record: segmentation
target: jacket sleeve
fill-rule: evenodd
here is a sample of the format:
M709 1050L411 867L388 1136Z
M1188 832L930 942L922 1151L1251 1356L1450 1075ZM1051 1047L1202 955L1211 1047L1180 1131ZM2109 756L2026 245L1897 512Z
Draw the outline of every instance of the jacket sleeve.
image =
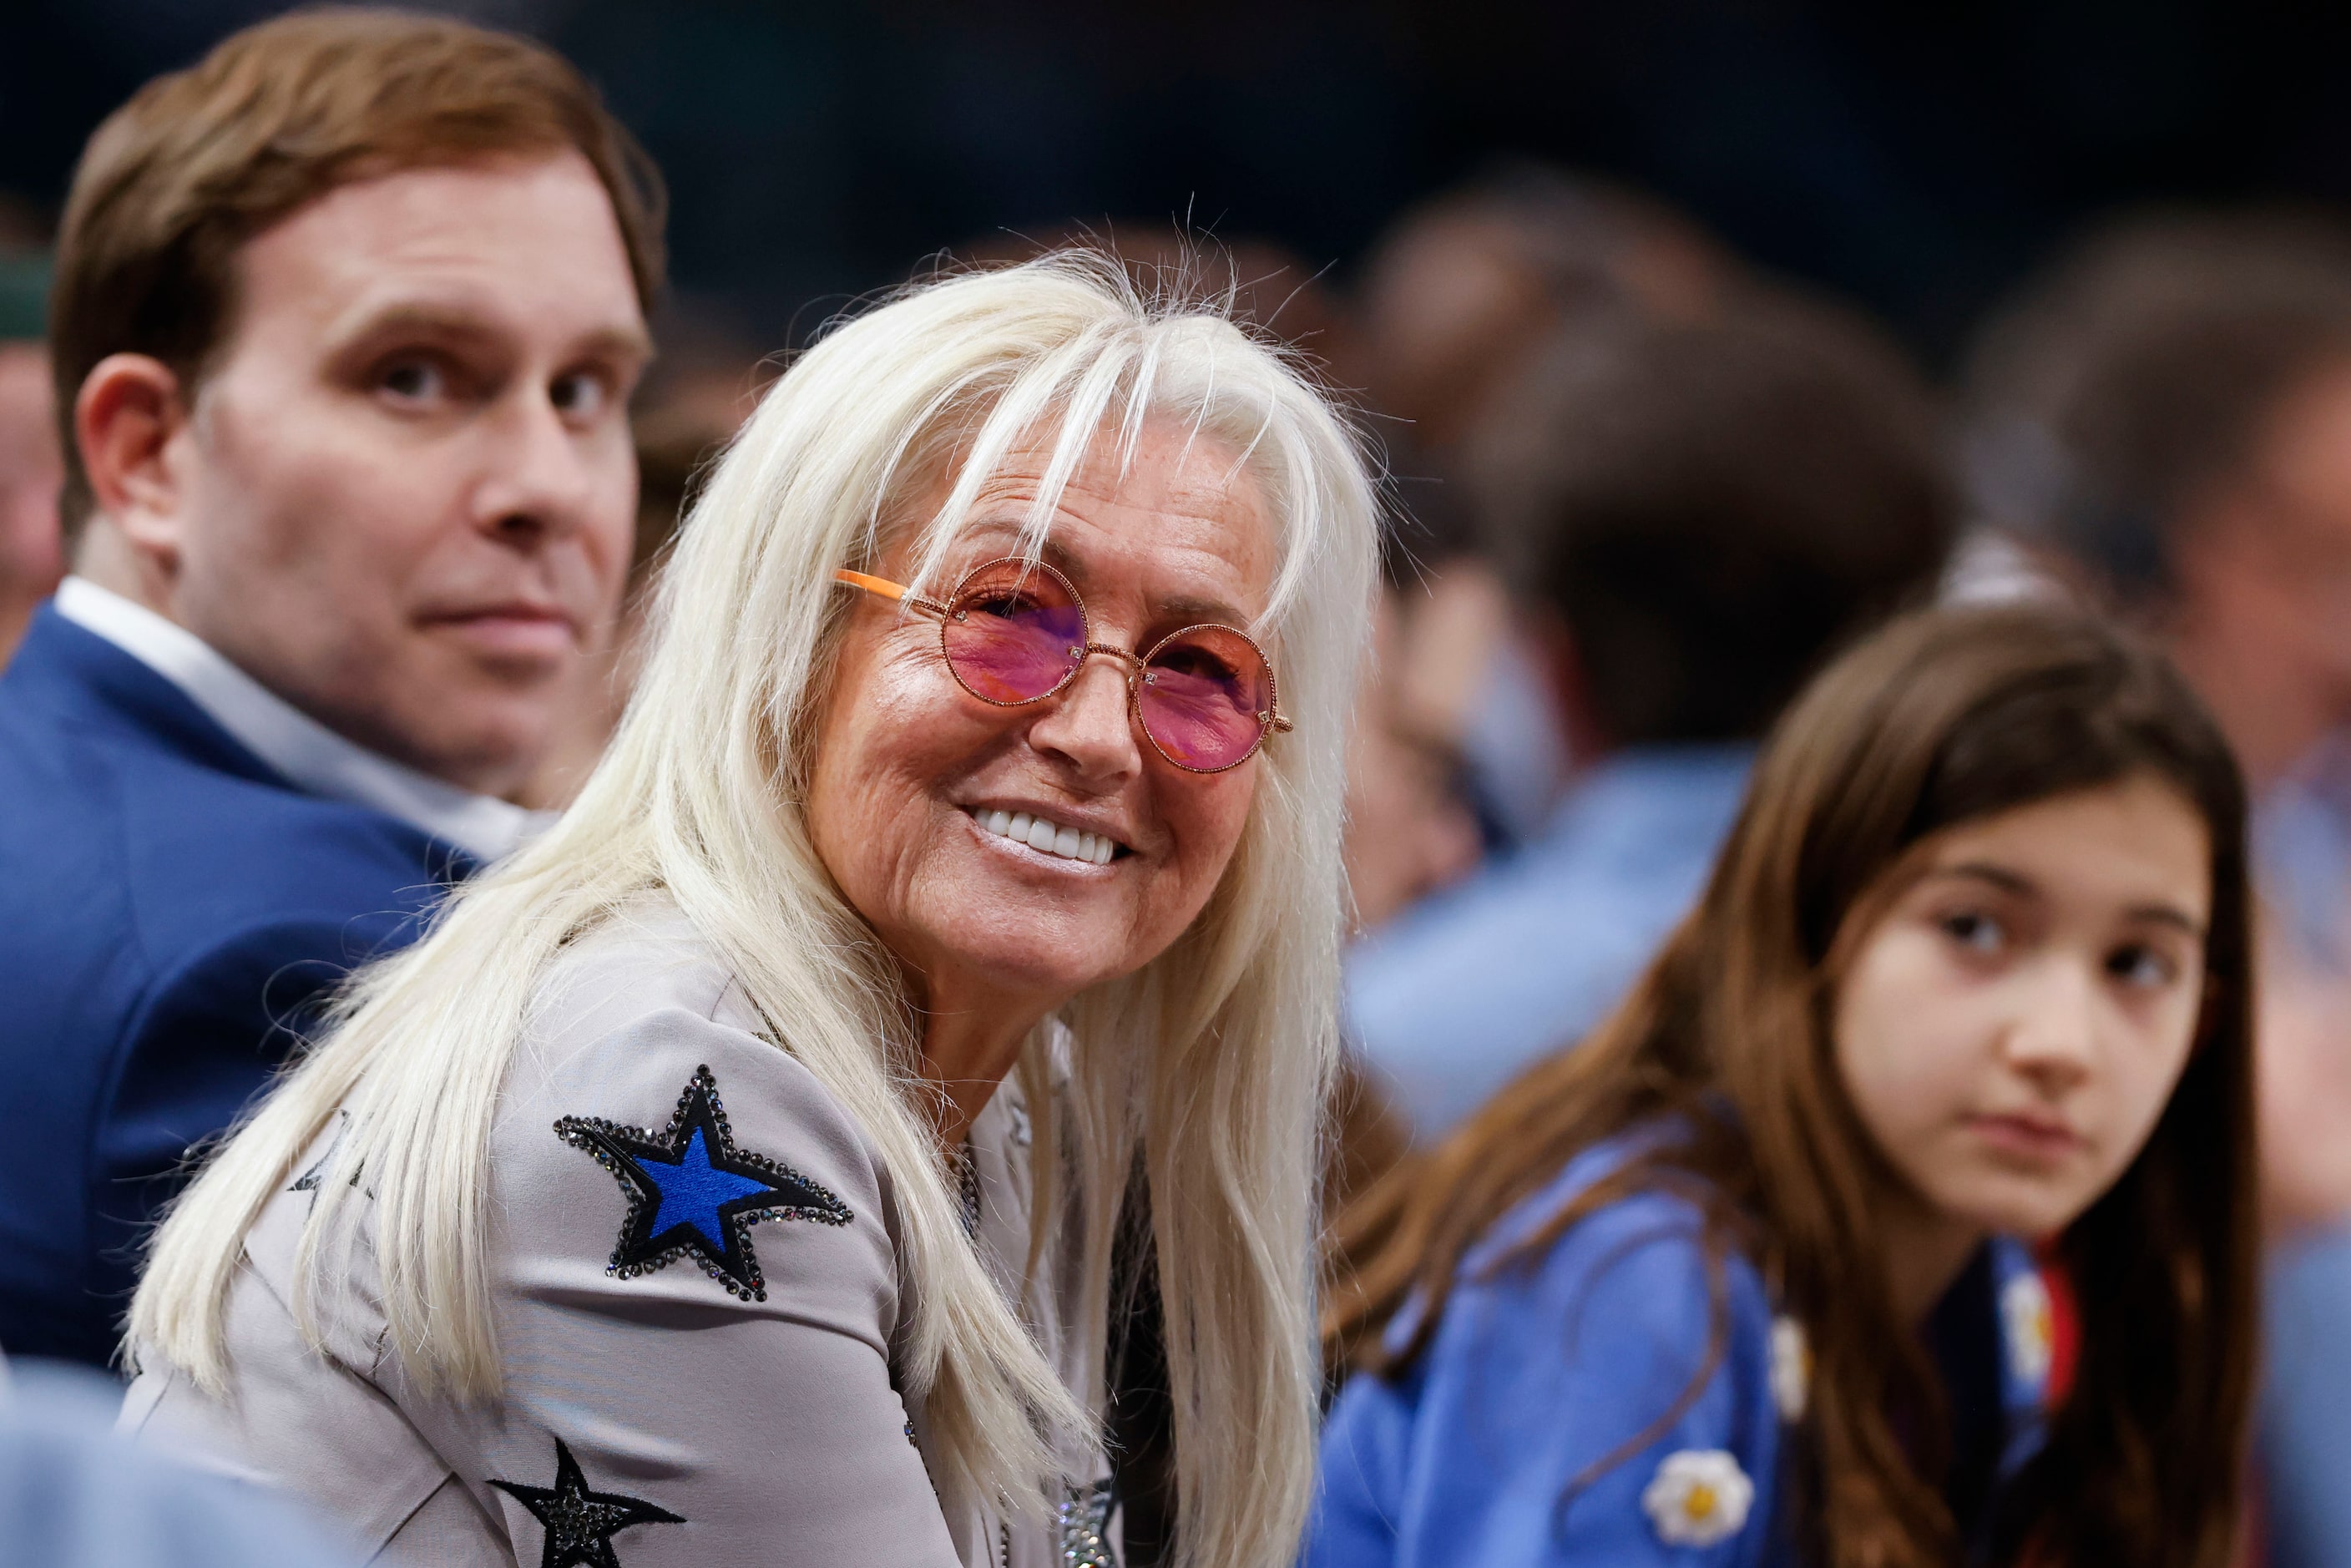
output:
M892 1366L901 1293L887 1176L871 1145L814 1078L777 1047L682 1007L662 1007L571 1052L526 1044L492 1141L507 1396L498 1414L434 1437L528 1563L539 1561L549 1532L580 1561L603 1561L589 1531L632 1568L741 1562L812 1568L858 1561L948 1568L957 1560Z
M1322 1493L1307 1562L1315 1568L1620 1568L1643 1564L1752 1565L1771 1559L1780 1426L1770 1391L1770 1317L1758 1280L1742 1261L1728 1260L1718 1275L1727 1308L1724 1354L1685 1408L1676 1409L1705 1367L1712 1314L1708 1268L1691 1213L1673 1200L1635 1197L1590 1218L1534 1262L1463 1282L1422 1360L1395 1386L1359 1375L1343 1394L1323 1437Z
M389 934L395 916L378 921L284 920L231 928L155 979L127 1021L91 1134L88 1280L109 1321L127 1305L140 1246L161 1206L184 1184L191 1155L229 1126L308 1033L325 995ZM398 940L413 929L400 920Z

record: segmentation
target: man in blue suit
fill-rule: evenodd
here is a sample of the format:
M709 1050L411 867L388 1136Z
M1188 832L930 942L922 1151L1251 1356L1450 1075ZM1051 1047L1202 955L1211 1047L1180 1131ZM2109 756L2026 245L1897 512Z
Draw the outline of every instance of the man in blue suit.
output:
M280 18L230 38L198 66L149 84L97 131L76 174L58 251L51 340L69 459L63 510L74 569L0 679L0 1320L10 1354L109 1361L146 1226L196 1152L249 1103L352 965L411 938L445 885L517 844L534 815L514 803L613 627L629 553L636 479L625 402L650 350L644 312L659 279L659 191L641 155L569 66L533 44L443 19L330 10Z

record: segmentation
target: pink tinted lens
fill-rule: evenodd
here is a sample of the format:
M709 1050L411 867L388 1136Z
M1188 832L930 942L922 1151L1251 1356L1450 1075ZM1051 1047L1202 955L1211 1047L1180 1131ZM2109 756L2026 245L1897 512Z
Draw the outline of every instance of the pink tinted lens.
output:
M1204 627L1186 630L1152 653L1136 702L1145 732L1163 753L1180 766L1205 771L1232 767L1247 758L1260 740L1273 705L1271 679L1262 656L1248 639L1226 628Z
M1082 657L1085 627L1082 615L1062 581L1046 570L1015 560L981 568L961 587L945 622L944 646L951 669L965 687L988 702L1023 704L1050 695L1069 679Z

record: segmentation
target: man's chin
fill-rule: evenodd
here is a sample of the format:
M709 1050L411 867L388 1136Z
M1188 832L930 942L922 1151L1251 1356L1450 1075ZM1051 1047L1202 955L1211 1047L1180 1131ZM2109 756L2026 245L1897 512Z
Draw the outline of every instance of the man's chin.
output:
M555 706L543 696L533 702L517 702L499 694L487 699L468 695L454 695L434 706L396 715L391 724L374 729L373 737L350 737L408 767L472 792L505 798L523 789L549 748L554 732Z

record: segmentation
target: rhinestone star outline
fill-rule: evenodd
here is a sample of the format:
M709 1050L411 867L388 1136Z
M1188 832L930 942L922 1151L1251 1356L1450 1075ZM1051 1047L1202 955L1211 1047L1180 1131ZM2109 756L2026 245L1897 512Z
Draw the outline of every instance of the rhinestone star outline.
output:
M837 1195L783 1162L736 1146L715 1078L706 1063L697 1067L682 1092L665 1134L595 1117L566 1116L553 1124L559 1138L588 1154L617 1179L629 1203L606 1272L622 1280L650 1274L691 1253L719 1287L747 1301L766 1300L765 1281L747 1230L759 1220L803 1220L836 1226L852 1224L854 1215ZM655 1231L664 1193L643 1163L682 1166L699 1131L708 1168L763 1184L761 1189L717 1205L718 1236L709 1236L697 1225L682 1221Z
M1118 1559L1109 1542L1109 1521L1116 1502L1114 1482L1102 1479L1085 1488L1069 1487L1057 1512L1061 1563L1066 1568L1119 1568Z

